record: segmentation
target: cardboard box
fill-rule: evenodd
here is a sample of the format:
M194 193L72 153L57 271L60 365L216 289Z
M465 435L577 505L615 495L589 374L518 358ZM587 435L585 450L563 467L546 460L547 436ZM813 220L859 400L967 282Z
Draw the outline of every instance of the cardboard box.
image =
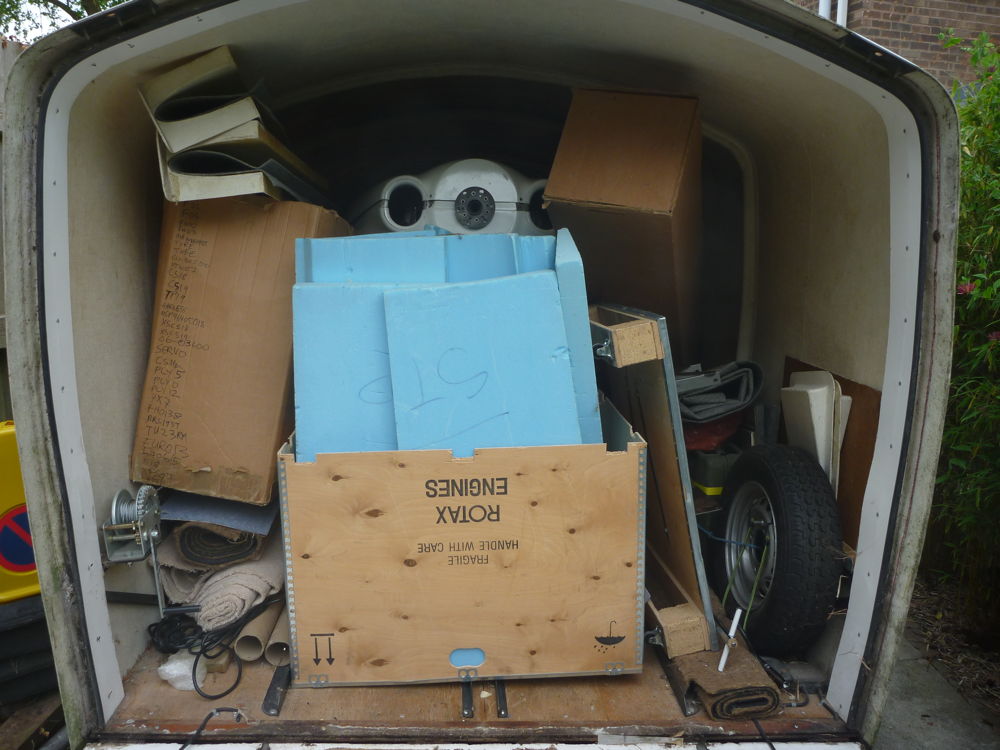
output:
M279 455L279 466L294 684L310 686L447 681L475 678L630 673L642 669L645 595L645 442L609 404L602 402L603 429L608 444L483 449L464 459L443 450L319 454L315 463L297 463L289 445Z
M627 305L663 315L667 319L675 365L685 365L697 360L694 332L694 306L701 241L701 133L698 102L696 98L583 90L575 92L545 191L549 214L556 228L569 227L583 257L590 302Z
M131 480L263 506L271 499L275 472L274 455L291 429L291 296L294 279L295 238L349 235L350 227L332 211L299 202L276 202L259 196L165 204L149 359L131 461Z

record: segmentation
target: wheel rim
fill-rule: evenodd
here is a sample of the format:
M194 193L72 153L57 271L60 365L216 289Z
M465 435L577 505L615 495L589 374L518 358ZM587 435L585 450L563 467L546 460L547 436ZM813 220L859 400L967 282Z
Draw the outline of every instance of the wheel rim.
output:
M729 591L739 607L745 610L759 607L766 599L774 578L777 538L772 504L765 488L754 480L743 484L732 499L726 524L726 538L730 543L726 544L725 559Z

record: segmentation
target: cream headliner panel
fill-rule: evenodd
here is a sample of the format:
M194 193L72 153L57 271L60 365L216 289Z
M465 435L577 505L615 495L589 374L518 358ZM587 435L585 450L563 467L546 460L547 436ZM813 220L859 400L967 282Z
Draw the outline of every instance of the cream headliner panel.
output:
M70 126L70 193L73 332L85 444L100 518L104 518L112 492L124 485L148 343L149 313L160 207L151 129L135 91L136 80L156 67L226 42L234 46L247 71L260 75L280 101L293 102L332 90L394 77L479 72L565 83L695 93L702 98L704 120L747 146L758 167L760 212L757 325L753 355L767 367L773 397L785 355L794 356L878 389L882 384L888 312L888 153L883 121L861 98L775 54L698 25L621 2L585 11L569 0L475 4L445 0L432 4L382 1L374 14L370 2L314 0L262 13L143 55L98 78L76 99ZM136 625L123 613L122 634ZM385 14L393 14L399 25L384 24ZM133 658L122 653L123 669Z

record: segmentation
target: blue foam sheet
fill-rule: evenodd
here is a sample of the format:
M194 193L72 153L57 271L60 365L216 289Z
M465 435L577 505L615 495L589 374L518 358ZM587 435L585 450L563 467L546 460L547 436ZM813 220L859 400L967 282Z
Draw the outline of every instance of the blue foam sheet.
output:
M397 285L323 284L296 284L293 289L293 328L296 448L296 461L315 461L315 453L394 450L397 444L383 299L384 289Z
M516 264L518 273L524 273L542 270L550 270L555 268L556 242L552 236L519 236L516 245Z
M604 441L599 410L592 342L590 331L589 315L582 259L569 231L561 228L557 233L554 264L557 278L573 376L573 384L582 442L587 443L600 443Z
M446 278L449 283L460 283L517 274L515 247L519 238L509 234L470 235L451 235L446 238Z
M444 282L459 283L554 268L555 240L550 236L528 237L506 234L468 235L443 235L431 229L421 231L377 234L350 237L297 239L296 244L296 282L301 283L337 283L341 282L372 283L395 282L404 278L415 282L438 283Z
M567 229L556 236L478 235L446 235L435 226L419 231L297 241L296 251L297 279L309 282L356 282L376 285L379 291L354 289L353 293L362 309L372 311L386 286L399 282L425 284L462 283L555 269L570 364L580 434L583 442L602 443L582 261ZM348 450L384 450L394 446L394 438L390 441L386 405L370 423L358 428L354 439L330 426L336 423L330 405L309 399L341 399L308 379L323 377L326 354L319 348L331 331L338 331L341 339L371 344L375 333L364 322L342 312L346 302L339 292L327 292L326 302L314 300L306 321L296 306L296 412L299 454ZM387 375L388 369L376 371L370 348L366 370L373 380ZM344 412L360 418L357 404L351 404ZM361 363L366 357L351 345ZM315 420L306 415L309 410L319 412ZM360 330L360 338L355 339L355 326Z
M476 448L576 444L580 442L580 430L559 291L553 271L543 271L467 283L385 290L384 300L398 448L403 449L451 448L457 456L470 456Z
M441 283L446 280L445 237L431 234L432 229L409 233L392 233L349 237L296 239L296 283L383 283L401 281Z

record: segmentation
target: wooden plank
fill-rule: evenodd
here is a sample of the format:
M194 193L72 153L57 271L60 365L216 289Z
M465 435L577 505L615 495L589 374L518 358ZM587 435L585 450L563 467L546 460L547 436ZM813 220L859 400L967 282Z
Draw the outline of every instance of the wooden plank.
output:
M843 395L853 398L840 457L840 469L837 499L844 542L852 548L857 546L862 507L870 469L874 455L881 400L881 392L833 373L835 380L840 384ZM791 372L816 370L821 368L786 356L784 371L784 383L788 384Z
M57 690L34 698L27 702L11 714L0 726L0 750L18 750L48 721L52 718L61 707L60 697Z
M672 658L710 649L710 644L706 617L696 598L684 589L674 574L654 549L649 548L647 560L647 580L655 578L661 586L647 585L652 599L647 604L653 616L662 629L668 657Z
M647 439L649 464L648 543L662 559L690 600L704 611L694 558L694 553L683 496L677 447L673 431L662 361L650 361L617 371L610 367L602 369L618 406L624 410L625 416L635 429Z
M644 445L630 442L627 452L608 452L603 445L484 449L471 458L454 458L448 450L318 455L316 464L294 464L290 455L282 454L286 544L295 682L364 683L457 680L462 665L449 662L454 649L482 649L486 660L476 667L480 676L518 676L639 670L642 658L643 534L639 473Z
M648 318L641 318L601 305L592 305L589 310L592 323L604 331L611 340L615 356L614 367L625 367L630 365L665 358L658 327L655 321Z

